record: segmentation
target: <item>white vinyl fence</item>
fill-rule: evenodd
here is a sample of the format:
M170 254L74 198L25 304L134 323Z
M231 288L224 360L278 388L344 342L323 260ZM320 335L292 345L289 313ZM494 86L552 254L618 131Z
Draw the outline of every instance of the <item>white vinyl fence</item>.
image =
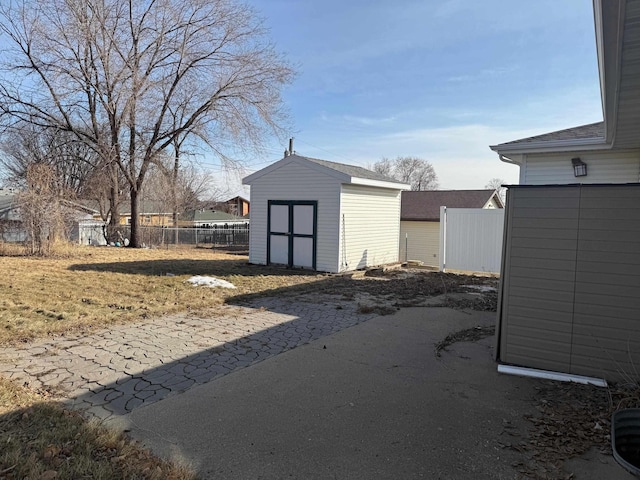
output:
M496 273L500 272L503 238L504 216L505 209L470 209L441 207L440 222L440 271L446 271L451 270Z

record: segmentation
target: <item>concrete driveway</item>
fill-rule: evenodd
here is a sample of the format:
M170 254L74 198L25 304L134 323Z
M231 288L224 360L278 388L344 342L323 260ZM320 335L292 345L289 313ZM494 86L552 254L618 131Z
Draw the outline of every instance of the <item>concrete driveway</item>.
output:
M453 345L439 358L434 355L434 345L453 331L494 322L496 313L466 312L442 308L406 308L391 316L377 317L306 344L165 399L108 420L160 454L193 465L202 478L229 479L505 479L528 478L517 470L528 457L508 446L520 443L530 425L522 417L535 412L535 380L497 374L493 355L493 338ZM568 465L575 478L632 479L610 456L593 453Z

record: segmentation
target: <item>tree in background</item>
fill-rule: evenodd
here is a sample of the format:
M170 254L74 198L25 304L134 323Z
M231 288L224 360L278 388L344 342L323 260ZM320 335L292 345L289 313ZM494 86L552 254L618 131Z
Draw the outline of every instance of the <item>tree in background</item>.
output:
M31 163L26 170L26 189L18 194L17 202L21 218L29 239L31 254L48 255L55 241L66 237L65 233L69 212L63 203L65 192L60 190L58 182L58 177L53 166L45 163Z
M294 72L268 41L267 33L250 8L233 0L168 0L133 2L129 0L19 0L0 5L0 28L5 44L0 72L0 117L6 130L26 122L41 129L67 132L96 151L112 179L116 168L126 181L131 208L131 246L139 246L138 231L139 217L138 202L149 168L184 135L198 125L202 137L222 149L227 141L236 149L258 149L268 133L281 134L280 126L284 119L280 89L292 79ZM111 181L110 203L116 219L119 194L116 182ZM178 118L170 112L180 112Z
M384 158L373 165L373 170L381 174L410 185L412 191L433 190L438 189L439 185L438 178L434 168L428 161L415 157L399 157L392 159Z
M3 168L9 182L26 187L29 168L32 164L49 165L55 178L55 183L60 191L66 191L77 197L82 197L88 186L87 182L97 164L97 157L91 148L78 140L67 132L44 129L30 124L23 123L15 126L4 134L0 143L0 164Z
M503 202L505 201L506 192L506 188L501 185L507 183L503 179L495 177L491 179L485 186L485 188L490 189L496 190L500 197Z

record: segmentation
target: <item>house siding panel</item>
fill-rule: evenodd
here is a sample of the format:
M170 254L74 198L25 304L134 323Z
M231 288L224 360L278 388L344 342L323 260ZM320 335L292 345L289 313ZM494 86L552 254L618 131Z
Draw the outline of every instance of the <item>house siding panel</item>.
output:
M522 246L514 247L514 232L524 234L526 229L512 229L507 232L508 246L505 250L506 262L512 267L504 271L499 323L500 347L499 358L505 362L540 368L546 368L577 374L601 376L610 380L619 380L629 374L636 375L640 359L640 321L637 314L640 309L640 259L638 233L640 226L640 185L596 186L584 185L580 187L558 186L557 191L579 194L578 225L575 229L575 262L568 261L555 249L550 249L549 261L555 257L558 266L566 275L564 283L554 279L546 291L539 271L550 269L550 265L537 250L528 253ZM540 345L540 331L545 331L555 340L562 353L552 362L540 358L548 353L549 344ZM508 192L516 210L521 191L529 199L538 192L544 198L544 188L516 188ZM544 239L537 235L535 239L541 249L544 244ZM568 340L565 333L559 335L569 325L571 330ZM555 332L549 325L550 319L558 324ZM523 321L532 321L523 331Z
M354 185L343 185L342 190L339 223L340 227L339 246L340 270L351 270L398 262L399 258L400 212L400 191L387 189Z
M317 251L317 270L332 272L338 272L338 239L339 231L338 223L339 213L340 183L335 179L329 176L320 174L315 170L293 163L274 171L262 177L251 186L250 263L266 265L267 259L267 232L268 224L267 206L269 200L318 200Z
M401 261L408 260L417 260L422 262L428 266L438 267L440 264L439 247L440 237L440 222L402 221L400 225L400 251L399 258ZM405 254L405 250L408 250L408 254Z
M524 161L521 167L521 183L530 185L567 184L579 182L588 184L597 183L623 183L638 182L640 178L640 151L604 151L602 152L571 152L560 154L529 154L524 156ZM571 161L573 157L578 157L588 165L588 175L578 179L574 177Z

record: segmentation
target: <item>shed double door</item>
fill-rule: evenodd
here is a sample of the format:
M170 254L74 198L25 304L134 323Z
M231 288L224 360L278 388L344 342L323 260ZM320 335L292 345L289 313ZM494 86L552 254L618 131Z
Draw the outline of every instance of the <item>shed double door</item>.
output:
M273 200L268 202L268 233L267 240L268 264L279 264L294 268L308 268L316 270L317 211L317 201L287 201Z

